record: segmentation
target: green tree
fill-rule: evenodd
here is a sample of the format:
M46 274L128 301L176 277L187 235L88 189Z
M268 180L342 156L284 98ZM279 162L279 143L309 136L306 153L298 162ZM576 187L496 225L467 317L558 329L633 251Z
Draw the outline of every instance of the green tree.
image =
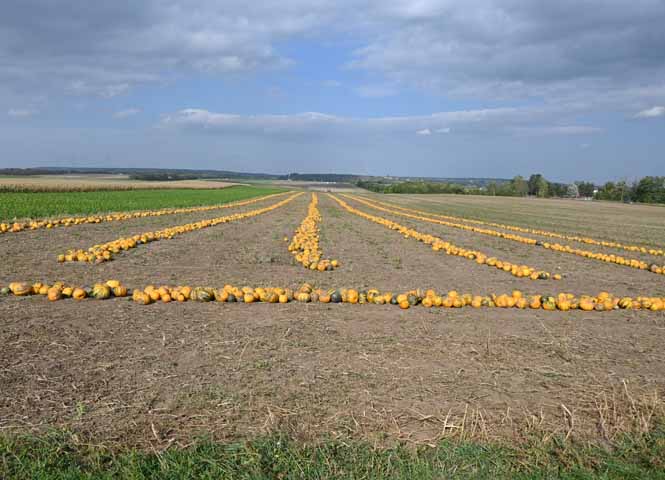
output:
M515 195L520 196L526 196L529 192L529 184L522 176L518 175L512 179L511 184Z
M547 196L548 192L549 182L544 178L542 174L532 174L529 179L528 184L528 191L529 195L534 195L542 198Z
M625 199L628 193L629 189L625 182L619 182L615 183L610 181L605 183L598 191L595 198L602 200L621 201Z
M579 196L584 197L593 197L595 188L594 184L590 182L585 182L579 181L581 182L576 182L577 184L578 190L579 192Z
M528 182L528 194L531 195L537 195L537 190L539 181L543 178L541 174L532 174L529 179Z
M634 200L639 202L650 203L665 203L665 177L658 177L648 176L643 178L635 185L634 192Z
M543 196L556 197L566 197L568 193L568 186L567 184L552 182L548 182L547 189L547 193Z

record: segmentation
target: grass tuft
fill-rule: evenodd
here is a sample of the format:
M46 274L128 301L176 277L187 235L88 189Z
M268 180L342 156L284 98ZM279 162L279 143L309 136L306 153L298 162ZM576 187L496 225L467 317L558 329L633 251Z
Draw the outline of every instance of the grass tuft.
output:
M78 443L76 435L63 432L54 432L40 436L0 436L0 479L36 478L45 479L109 479L113 478L158 479L206 478L213 479L301 479L305 478L366 479L514 478L519 479L545 478L570 479L665 479L665 430L659 429L647 435L623 437L612 449L576 444L559 439L544 443L536 441L519 446L445 441L433 448L410 449L400 446L387 449L376 449L366 443L333 441L312 445L299 443L282 436L271 436L244 443L219 443L203 440L187 448L170 448L161 452L115 451L101 447Z

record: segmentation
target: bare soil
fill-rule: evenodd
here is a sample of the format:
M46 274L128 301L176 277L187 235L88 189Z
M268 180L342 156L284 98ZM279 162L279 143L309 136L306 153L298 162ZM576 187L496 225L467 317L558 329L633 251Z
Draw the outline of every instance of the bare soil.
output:
M362 438L381 444L397 440L428 444L444 436L513 438L517 435L558 433L610 442L619 432L647 428L662 415L665 390L665 314L649 312L560 312L414 308L403 311L392 306L300 304L277 305L201 303L137 305L125 299L48 303L42 298L0 298L0 431L33 431L62 426L99 443L163 447L170 444L187 444L201 434L221 439L243 439L273 430L286 431L307 440L329 435ZM548 251L436 225L413 222L412 226L463 245L567 274L561 282L532 282L440 252L341 210L329 197L320 193L321 245L326 257L339 259L343 267L331 272L310 272L293 262L285 241L305 216L309 194L267 214L142 246L101 265L57 264L54 256L69 248L87 246L131 234L219 215L210 212L29 232L0 236L0 285L15 280L63 280L85 284L117 277L130 286L169 284L296 286L304 281L323 286L373 287L398 291L419 287L484 293L520 290L530 293L566 291L596 293L601 290L629 294L662 292L665 279L653 274ZM387 217L391 216L356 204L359 209ZM261 203L222 212L260 208ZM393 220L409 225L408 219L395 216Z

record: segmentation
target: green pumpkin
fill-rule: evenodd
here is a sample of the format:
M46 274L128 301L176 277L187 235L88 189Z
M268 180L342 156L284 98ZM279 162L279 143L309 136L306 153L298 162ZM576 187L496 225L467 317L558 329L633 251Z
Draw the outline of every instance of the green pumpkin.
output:
M96 284L93 288L90 296L94 298L102 300L102 299L106 299L110 298L111 294L111 289L107 285L101 284Z
M0 295L7 295L12 291L8 288L10 287L4 287L0 289Z
M342 301L342 297L341 293L337 290L335 290L331 295L331 302L334 303L341 303Z
M198 287L193 290L191 295L192 299L196 301L207 302L213 301L215 297L214 289L210 289L201 287Z

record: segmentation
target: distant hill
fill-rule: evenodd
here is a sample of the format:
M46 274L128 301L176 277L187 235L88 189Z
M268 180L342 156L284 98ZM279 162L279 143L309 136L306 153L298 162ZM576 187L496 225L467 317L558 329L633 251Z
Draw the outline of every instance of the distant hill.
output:
M499 184L509 182L509 179L475 178L389 176L379 176L348 174L314 173L303 173L275 174L207 169L170 169L148 168L102 168L62 167L36 167L34 168L10 168L0 169L0 175L23 176L46 175L64 175L101 174L114 175L123 174L138 180L155 181L181 180L192 179L212 179L285 180L318 182L355 183L359 181L369 181L388 184L397 183L408 181L415 182L425 181L429 182L454 183L458 185L483 187L492 182Z

